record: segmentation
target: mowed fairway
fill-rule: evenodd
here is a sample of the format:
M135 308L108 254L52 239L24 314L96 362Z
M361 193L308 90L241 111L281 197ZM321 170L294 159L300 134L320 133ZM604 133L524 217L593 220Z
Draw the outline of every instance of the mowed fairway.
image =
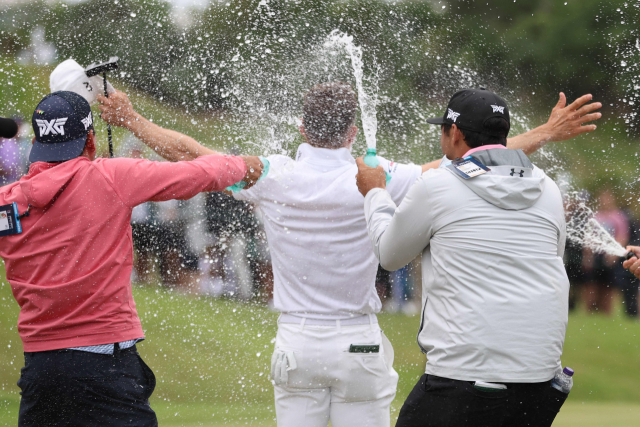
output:
M159 383L151 401L163 426L275 426L269 368L277 315L262 307L212 299L186 297L155 286L134 288L134 294L148 339L138 346L141 353L156 374ZM563 362L576 370L575 387L554 426L608 426L630 427L640 425L640 324L617 315L611 318L579 314L571 315ZM0 288L0 425L16 426L19 396L16 384L22 364L22 346L16 330L18 308L3 273ZM397 414L402 402L423 370L424 358L414 341L419 318L397 315L380 315L380 323L395 347L395 366L400 375L399 390L393 409L393 416Z

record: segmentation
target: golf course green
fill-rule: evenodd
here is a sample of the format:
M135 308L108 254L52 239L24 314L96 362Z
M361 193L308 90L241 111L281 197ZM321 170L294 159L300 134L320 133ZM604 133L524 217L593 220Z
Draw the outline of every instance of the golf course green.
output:
M147 339L138 346L140 353L156 373L158 384L151 402L163 426L275 426L272 389L269 378L270 360L274 337L277 314L261 306L230 301L190 297L166 290L156 285L134 288L134 295ZM624 318L618 312L611 318L580 313L570 315L563 362L576 370L574 387L554 426L578 427L605 426L629 427L640 424L640 323ZM22 347L16 327L18 308L3 273L0 288L0 426L13 426L17 424L19 390L16 385L23 362ZM400 376L398 393L393 406L393 417L397 415L403 401L423 371L425 359L414 342L420 317L383 314L378 319L395 348L395 367Z

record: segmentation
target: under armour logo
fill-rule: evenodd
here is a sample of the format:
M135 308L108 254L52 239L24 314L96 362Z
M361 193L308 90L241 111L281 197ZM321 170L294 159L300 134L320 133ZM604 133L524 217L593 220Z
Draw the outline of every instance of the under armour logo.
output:
M449 108L448 107L448 112L447 119L450 119L455 123L457 119L460 115L460 113L455 112Z
M51 121L36 119L36 122L39 128L40 134L41 137L47 135L51 133L54 135L64 135L64 125L69 117L65 117L51 120Z
M81 120L85 127L85 130L87 130L89 126L90 126L93 124L92 113L90 112L88 116L85 118Z
M514 167L513 169L512 167L510 175L511 176L519 175L519 177L524 177L524 170L519 171L521 172L516 172Z
M493 110L493 113L500 112L502 114L504 114L504 106L492 105L491 106Z
M84 83L86 90L87 88L87 91L91 92L93 90L92 87L89 82L83 82L83 85Z

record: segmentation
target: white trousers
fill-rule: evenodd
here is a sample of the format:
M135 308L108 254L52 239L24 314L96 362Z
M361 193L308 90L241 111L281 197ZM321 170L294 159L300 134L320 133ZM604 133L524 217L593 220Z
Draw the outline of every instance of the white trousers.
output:
M398 379L398 375L393 368L393 348L376 323L352 326L323 326L299 324L279 323L275 349L272 359L272 378L274 382L277 423L278 427L327 427L330 420L333 427L390 427L390 405L395 396ZM351 345L379 345L379 353L356 353L348 351Z

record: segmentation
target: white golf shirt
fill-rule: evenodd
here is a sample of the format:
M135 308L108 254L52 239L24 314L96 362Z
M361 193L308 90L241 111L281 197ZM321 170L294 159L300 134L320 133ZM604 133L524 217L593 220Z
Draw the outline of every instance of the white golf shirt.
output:
M269 174L253 188L234 194L235 198L258 204L262 212L271 255L274 274L274 306L280 312L319 319L342 319L379 312L381 304L375 289L375 279L378 263L368 237L364 211L364 198L357 189L355 178L357 171L355 160L348 149L322 149L303 143L298 149L296 160L280 155L268 156L271 165ZM421 174L421 166L398 164L379 157L380 164L392 177L387 189L395 203L400 203L409 189Z

